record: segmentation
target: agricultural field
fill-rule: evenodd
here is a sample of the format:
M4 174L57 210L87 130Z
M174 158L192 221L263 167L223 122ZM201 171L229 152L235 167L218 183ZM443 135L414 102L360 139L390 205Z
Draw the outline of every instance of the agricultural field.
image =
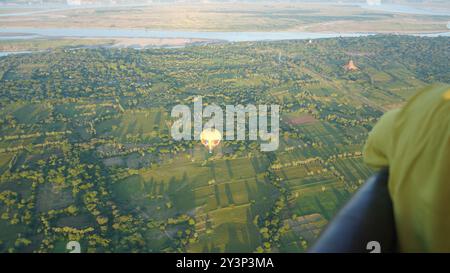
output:
M319 39L314 41L242 42L153 49L71 48L63 44L41 52L0 57L0 252L66 252L65 244L73 239L79 241L83 252L303 252L311 245L335 214L374 171L363 163L362 152L367 135L382 114L401 105L419 89L431 84L450 84L448 37L428 38L411 36L376 35L368 37ZM171 108L178 104L192 105L196 96L202 96L204 105L277 104L281 106L279 148L273 152L260 151L260 141L224 141L210 154L198 140L175 141L171 136ZM343 68L351 59L357 67L351 72Z
M427 8L436 10L441 12L422 14L412 14L380 9L368 9L360 5L363 1L331 1L327 2L311 1L298 2L294 1L265 1L261 3L254 1L244 1L230 2L210 1L206 2L198 1L166 1L167 3L153 3L145 5L105 6L76 6L54 9L42 7L38 12L27 14L27 9L22 6L22 11L6 7L0 10L1 22L5 28L17 27L66 28L83 28L138 29L221 31L294 31L319 32L342 32L353 31L357 32L410 33L445 31L448 18L448 4L431 2L407 1L408 6L416 4L419 8Z

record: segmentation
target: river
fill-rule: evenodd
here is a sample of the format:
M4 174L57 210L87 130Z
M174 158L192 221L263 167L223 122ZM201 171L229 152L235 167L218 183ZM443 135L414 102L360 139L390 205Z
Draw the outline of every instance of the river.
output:
M351 32L333 33L303 32L236 32L192 31L160 30L135 29L117 28L47 28L43 29L37 28L0 28L0 34L6 35L2 39L12 39L9 35L16 34L29 34L20 37L24 39L28 38L33 39L37 36L44 37L73 37L96 38L188 38L195 38L213 40L221 40L231 42L256 41L277 40L312 39L342 37L358 37L372 35L376 33ZM437 36L450 36L450 32L442 33L423 33L415 35L432 37Z
M221 40L231 42L253 41L276 40L305 39L331 38L336 37L357 37L370 35L374 33L325 33L303 32L231 32L197 31L156 30L117 28L37 28L0 28L0 34L10 35L15 34L28 34L25 36L21 36L23 40L29 37L35 39L36 35L44 37L73 37L96 38L186 38L195 38L213 40ZM4 36L4 39L10 39L10 37Z
M302 32L213 32L191 31L152 30L141 29L103 28L48 28L44 29L32 28L2 28L0 31L4 36L0 36L0 40L23 39L34 39L40 37L42 38L67 37L98 38L195 38L213 40L219 40L229 42L262 41L294 40L299 39L313 39L343 37L359 37L373 35L377 33L360 33L356 32L344 33L324 33ZM442 33L430 33L410 34L415 36L430 37L445 36L450 37L450 32ZM0 56L8 55L17 52L0 52ZM26 52L18 52L21 53L28 53Z

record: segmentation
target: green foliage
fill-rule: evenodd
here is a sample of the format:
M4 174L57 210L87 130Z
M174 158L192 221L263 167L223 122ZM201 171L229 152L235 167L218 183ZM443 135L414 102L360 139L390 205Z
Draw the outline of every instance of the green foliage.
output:
M352 194L373 172L362 163L361 151L369 131L384 111L399 106L419 88L436 81L448 82L449 37L429 38L398 36L375 36L360 38L320 39L311 44L303 41L258 42L208 45L171 49L134 50L130 49L56 49L48 52L0 57L0 252L66 252L65 243L76 239L86 252L243 252L301 252L314 242L320 231ZM190 105L195 95L202 95L206 104L280 104L282 113L279 150L269 153L259 152L259 143L248 141L225 141L210 155L198 141L174 142L169 133L171 121L169 114L173 105L181 103ZM360 70L351 72L342 67L352 58Z

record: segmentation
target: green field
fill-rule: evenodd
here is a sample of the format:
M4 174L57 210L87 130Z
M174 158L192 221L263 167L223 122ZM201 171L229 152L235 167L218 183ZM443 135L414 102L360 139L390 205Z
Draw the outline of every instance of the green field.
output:
M66 252L65 244L72 240L80 241L83 252L303 252L312 244L329 221L373 171L363 163L362 150L369 131L384 112L400 106L420 88L433 83L450 83L448 37L430 38L376 35L372 37L319 39L311 43L305 41L251 42L215 44L168 49L108 49L104 48L58 49L38 53L0 57L0 252ZM261 152L259 141L223 141L211 154L197 141L174 141L170 135L172 106L181 103L190 106L195 96L203 96L204 104L279 104L281 108L279 148L272 152ZM358 67L358 71L346 71L343 67L351 58Z

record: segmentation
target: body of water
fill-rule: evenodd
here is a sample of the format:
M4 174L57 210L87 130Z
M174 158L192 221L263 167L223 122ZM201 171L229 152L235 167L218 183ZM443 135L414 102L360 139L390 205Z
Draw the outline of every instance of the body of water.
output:
M357 32L331 33L297 32L217 32L195 31L148 30L142 29L106 28L47 28L43 29L35 28L1 28L0 34L8 35L2 39L10 38L10 35L16 33L29 34L20 37L23 39L32 39L38 37L71 37L94 38L195 38L213 40L221 40L231 42L254 41L279 40L312 39L342 37L357 37L373 35L377 33L361 33ZM450 36L450 31L443 33L431 33L411 34L425 37Z
M375 33L324 33L302 32L224 32L190 31L157 30L135 29L113 28L47 28L43 29L35 28L1 28L0 34L7 34L18 33L29 34L29 36L22 36L22 38L29 37L35 39L36 35L44 37L75 37L98 38L195 38L213 40L220 40L232 42L253 41L276 40L305 39L331 38L336 37L355 37L371 35Z
M359 37L373 35L377 33L360 33L356 32L344 33L324 33L302 32L213 32L191 31L150 30L142 29L94 28L48 28L44 29L32 28L2 28L0 31L0 40L25 39L64 37L97 38L195 38L220 41L233 42L258 41L271 41L286 40L309 39L331 38L340 37ZM432 37L445 36L450 37L450 31L443 33L431 33L409 34L412 35L426 37ZM10 54L31 53L26 51L21 52L0 52L0 56L5 56Z
M17 51L13 52L0 52L0 57L1 57L14 54L24 54L33 53L33 51Z

